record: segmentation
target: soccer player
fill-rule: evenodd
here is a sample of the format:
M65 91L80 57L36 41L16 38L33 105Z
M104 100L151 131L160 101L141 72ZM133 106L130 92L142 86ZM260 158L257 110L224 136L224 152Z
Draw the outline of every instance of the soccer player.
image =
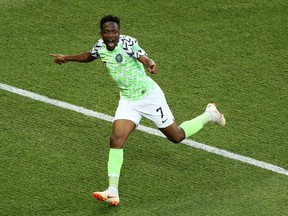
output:
M223 114L218 111L214 103L209 103L206 108L204 113L177 126L172 113L166 101L164 94L159 86L145 73L145 67L151 74L158 74L158 69L156 64L139 45L136 39L120 34L120 19L115 16L109 15L102 18L100 22L100 33L102 38L98 40L92 50L78 54L73 55L49 54L54 58L54 62L61 65L70 61L83 62L91 62L96 59L102 59L112 78L120 89L120 100L114 117L112 133L110 140L110 148L108 164L108 173L109 185L108 189L102 192L94 192L93 195L98 201L105 201L113 205L119 205L119 198L118 187L121 167L123 163L123 148L127 139L137 126L143 116L153 121L157 128L173 143L178 143L196 133L209 121L217 123L223 127L226 122Z

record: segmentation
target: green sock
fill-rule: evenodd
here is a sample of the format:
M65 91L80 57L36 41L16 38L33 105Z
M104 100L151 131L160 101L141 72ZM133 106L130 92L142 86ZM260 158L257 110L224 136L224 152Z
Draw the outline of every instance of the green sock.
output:
M124 155L123 153L123 149L118 149L110 148L108 165L108 169L109 185L111 187L118 188L120 173L123 162Z
M198 116L195 118L191 120L183 122L179 127L180 127L184 130L185 134L185 138L187 138L196 133L201 129L202 129L205 124L210 121L210 116L206 113L201 114L203 115Z

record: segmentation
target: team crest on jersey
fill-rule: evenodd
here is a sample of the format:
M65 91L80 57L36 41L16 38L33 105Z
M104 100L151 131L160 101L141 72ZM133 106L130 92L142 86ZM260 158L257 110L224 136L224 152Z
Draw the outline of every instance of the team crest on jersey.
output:
M123 58L121 54L117 54L115 58L118 63L121 63L123 60Z

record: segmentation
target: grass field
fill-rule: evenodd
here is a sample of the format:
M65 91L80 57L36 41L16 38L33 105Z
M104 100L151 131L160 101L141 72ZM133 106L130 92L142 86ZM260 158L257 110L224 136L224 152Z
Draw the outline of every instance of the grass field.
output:
M221 128L210 124L190 139L221 149L281 167L288 171L287 112L288 94L288 25L288 2L284 0L272 1L264 0L238 1L234 0L204 1L191 0L151 1L121 0L117 1L19 0L0 0L0 83L12 86L112 116L117 106L119 93L100 60L89 64L70 63L60 66L53 63L49 53L70 54L90 50L99 37L99 20L103 15L112 14L120 16L122 33L138 38L139 43L158 64L159 74L151 76L163 89L178 124L203 112L208 102L215 100L227 118L227 127ZM0 89L0 125L1 167L0 215L56 215L89 215L158 216L162 215L197 216L288 216L288 176L281 174L184 145L175 145L162 138L136 130L129 139L125 147L125 159L121 175L120 190L121 202L119 207L110 207L104 203L98 203L92 197L93 192L107 188L107 162L109 147L108 143L112 127L111 123L5 91ZM141 124L155 129L151 122L143 118Z

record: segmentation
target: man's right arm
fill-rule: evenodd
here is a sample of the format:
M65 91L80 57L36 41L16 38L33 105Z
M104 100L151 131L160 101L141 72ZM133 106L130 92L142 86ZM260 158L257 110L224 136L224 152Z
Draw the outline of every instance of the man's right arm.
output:
M78 54L71 55L53 54L49 54L54 58L54 62L61 65L61 64L66 63L70 61L74 61L83 63L90 62L96 59L97 58L93 57L90 51L89 51Z

